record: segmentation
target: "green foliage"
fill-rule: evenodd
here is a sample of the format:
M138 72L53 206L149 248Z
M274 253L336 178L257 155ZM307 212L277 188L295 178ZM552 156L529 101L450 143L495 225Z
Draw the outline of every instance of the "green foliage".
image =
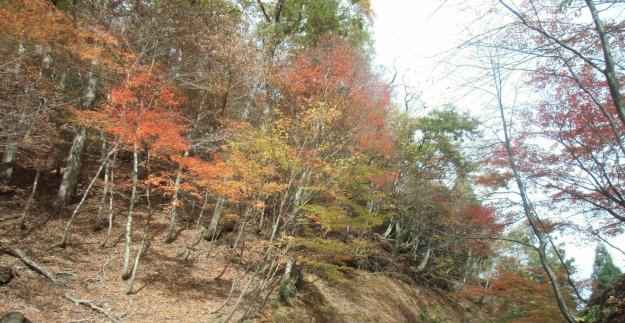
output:
M593 290L592 295L595 296L602 292L612 281L620 276L622 272L618 267L614 265L612 258L606 247L602 244L599 244L595 251L595 261L594 261L592 278L593 282Z
M62 10L69 10L73 8L74 6L75 1L69 0L56 0L58 1L53 1L53 2L57 9Z
M297 289L293 282L289 279L285 279L280 282L278 288L280 299L283 303L288 303L288 302L291 298L295 297L297 293Z
M611 306L607 306L593 305L586 310L586 314L584 316L580 321L586 323L592 323L605 322L605 318L609 316L615 312L617 309Z
M308 257L300 256L298 260L299 260L305 264L308 271L316 275L329 281L334 284L342 284L346 282L345 275L343 274L353 271L353 268L345 266L341 266L332 264L325 261L321 261L313 259Z
M449 163L454 166L456 172L462 176L472 170L472 166L463 153L460 146L464 141L477 135L477 128L478 124L477 120L465 114L459 112L450 107L440 110L435 110L423 117L418 119L418 132L422 138L419 152L423 155L418 157L422 160L431 160L440 156Z
M268 49L272 51L281 46L288 48L308 47L315 44L324 35L330 33L335 34L361 48L366 48L370 42L370 37L368 29L370 22L370 9L367 3L363 1L317 0L305 0L277 1L265 1L262 8L253 3L254 8L263 19L259 27Z
M439 305L424 307L420 310L419 322L436 323L444 323L449 322L449 319L444 316L441 309Z

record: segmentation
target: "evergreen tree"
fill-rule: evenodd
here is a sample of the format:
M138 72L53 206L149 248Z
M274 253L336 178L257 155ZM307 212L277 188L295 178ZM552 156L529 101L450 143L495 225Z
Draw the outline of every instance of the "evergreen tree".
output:
M616 266L614 264L611 256L606 248L603 244L599 244L595 251L595 261L593 267L593 272L592 276L593 282L593 291L592 296L594 297L603 291L611 282L622 274L621 270Z

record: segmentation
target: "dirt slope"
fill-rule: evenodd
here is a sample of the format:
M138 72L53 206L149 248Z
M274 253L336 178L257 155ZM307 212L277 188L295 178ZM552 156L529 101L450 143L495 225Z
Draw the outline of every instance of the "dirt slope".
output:
M311 274L305 274L297 296L291 303L291 306L283 306L273 309L272 320L279 322L307 321L314 322L483 322L483 314L478 311L470 304L454 299L442 292L423 287L414 287L400 279L384 275L359 272L339 282L330 282Z
M240 292L249 277L238 275L246 269L238 263L230 263L221 277L217 278L226 265L225 259L232 256L226 247L234 239L226 235L210 248L208 242L202 240L187 261L182 255L187 245L194 241L198 233L193 217L180 216L176 241L169 245L163 242L168 219L165 212L155 213L151 229L152 243L142 259L133 293L127 296L124 291L128 283L120 279L124 241L123 234L127 209L122 205L115 207L116 220L111 240L106 247L100 247L105 231L93 231L94 219L97 210L96 199L92 199L77 216L67 248L56 247L71 210L67 209L58 216L51 215L48 208L54 196L50 194L42 194L27 223L28 228L22 231L17 226L29 190L4 186L0 190L0 245L17 245L33 260L52 271L65 287L60 288L13 256L0 253L0 266L8 267L16 275L8 284L0 285L0 315L12 311L18 311L34 322L105 322L107 317L83 305L76 305L62 296L66 293L107 311L121 322L222 322L232 311ZM277 297L267 300L265 308L259 310L259 304L266 300L245 296L232 318L236 322L245 315L249 321L288 322L464 322L481 321L478 312L440 292L421 287L414 287L399 279L383 275L354 272L336 281L324 280L304 270L297 296L290 300L290 305L283 305ZM137 252L146 216L145 210L139 208L136 212L133 255ZM42 192L53 192L54 183L49 183L51 188ZM231 293L232 296L225 306L221 306Z

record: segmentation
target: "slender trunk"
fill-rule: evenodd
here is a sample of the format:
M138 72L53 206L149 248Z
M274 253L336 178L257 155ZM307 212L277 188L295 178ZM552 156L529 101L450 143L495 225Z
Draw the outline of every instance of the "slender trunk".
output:
M285 267L285 270L283 275L282 280L283 281L288 279L291 280L291 275L292 267L294 262L293 258L289 258Z
M386 230L382 235L385 239L386 238L391 234L393 228L394 222L392 218L389 224L389 225Z
M200 229L201 222L203 215L203 214L208 203L208 189L206 189L204 197L204 201L199 214L197 221L196 228Z
M13 164L17 150L18 150L17 138L9 138L10 141L6 147L3 156L2 160L2 164L0 164L0 179L7 182L9 181L12 175L13 169ZM21 41L18 47L18 58L14 66L13 76L16 83L21 74L22 64L22 60L26 50ZM23 122L25 118L25 113L23 112L18 122L18 128Z
M252 284L253 284L256 279L256 273L254 273L248 282L240 293L239 296L236 301L230 314L225 318L224 322L229 322L237 310L242 300L247 293L247 291Z
M97 75L95 71L100 63L95 59L91 61L91 68L88 74L87 78L87 82L86 86L84 99L83 103L83 107L88 108L92 106L95 100L96 94L95 94L97 83Z
M71 147L65 170L55 203L54 204L54 212L57 213L70 201L73 196L77 183L82 161L82 156L87 136L87 131L86 127L80 127L76 134Z
M151 208L150 197L150 189L148 186L147 190L147 194L146 198L148 202L148 215L145 226L143 232L143 236L141 246L136 256L131 276L127 287L125 291L126 294L130 294L132 292L135 280L141 257L150 244L149 229L151 221L152 216L154 212Z
M213 314L219 312L230 300L240 280L242 280L247 272L248 272L249 268L242 273L237 271L237 274L233 280L232 281L230 290L228 295L224 301L222 302L220 306L210 312ZM219 279L220 278L215 278L215 280ZM228 261L227 264L229 263Z
M108 194L108 188L109 174L108 165L105 166L104 175L104 185L102 195L98 206L98 210L95 221L94 230L99 231L102 227L102 216L103 212L106 202L106 198Z
M625 126L625 103L621 94L621 87L615 71L615 64L611 50L611 48L605 27L599 16L599 14L594 4L593 0L584 0L591 14L597 33L598 33L605 62L605 68L601 71L605 76L610 94L619 118ZM617 132L616 136L621 136Z
M244 235L245 231L245 227L248 221L248 219L252 212L252 207L248 206L245 211L244 214L244 218L239 229L239 232L232 247L235 252L239 241L241 240L241 237L245 237ZM241 257L243 256L243 252L245 247L245 241L243 238L241 253Z
M109 172L109 168L107 154L108 156L107 141L103 132L101 135L102 144L101 153L101 162L104 166L104 179L103 192L98 207L98 212L96 216L94 228L96 230L100 230L102 223L102 215L104 208L108 191Z
M180 164L178 171L175 181L173 191L172 203L170 215L170 222L166 234L165 243L170 243L174 241L174 237L173 236L175 227L176 219L177 213L176 215L177 206L179 202L178 195L181 181L183 173L183 168ZM184 157L187 157L189 155L189 151L187 149L184 154Z
M19 226L22 230L26 228L25 223L25 221L27 217L31 207L34 202L34 200L37 188L40 177L41 171L42 166L37 162L36 176L35 176L31 193L28 199L23 213L21 217L19 222Z
M84 203L90 191L94 185L103 169L106 162L110 156L117 149L117 144L101 163L95 175L86 189L79 203L75 208L70 218L67 223L61 240L59 244L60 247L65 247L68 238L70 233L70 228L78 213L78 212Z
M210 222L207 234L208 234L214 239L216 236L217 231L219 222L221 218L223 207L226 201L225 197L221 196L219 196L215 205L215 207L213 215Z
M395 222L395 242L393 247L392 254L393 256L397 256L400 250L402 239L402 230L401 225L399 219Z
M510 134L505 118L501 86L503 82L501 79L496 66L493 66L493 70L495 79L497 94L499 112L503 129L504 139L504 144L511 169L519 191L525 216L534 234L538 240L539 246L535 248L539 255L540 261L543 268L549 279L558 306L562 314L567 322L572 323L577 321L570 311L564 299L556 274L550 265L546 254L547 240L546 234L541 228L539 219L535 214L530 200L527 194L524 181L521 176L512 147Z
M123 264L122 273L122 279L126 280L130 277L131 273L130 262L132 239L132 232L133 210L136 198L137 193L138 179L138 149L137 144L134 144L133 149L133 184L131 196L126 227L125 240L125 248Z
M424 270L426 266L429 261L431 254L431 249L432 251L431 245L428 245L428 247L425 256L421 261L418 266L416 270L416 272L420 272Z
M108 219L108 225L107 232L105 238L100 245L104 248L111 236L114 219L113 205L114 197L114 192L112 187L108 189L109 197L109 206L108 210L109 214ZM109 165L110 178L111 186L114 181L114 167L116 160L116 153L114 153L112 161L110 167Z
M77 132L73 141L66 167L56 201L55 200L54 208L55 214L70 201L74 194L78 179L82 161L82 156L87 136L87 127L81 126ZM88 108L92 106L95 100L95 89L97 85L97 79L94 70L98 63L97 59L91 62L92 67L88 75L84 99L82 103L83 108Z

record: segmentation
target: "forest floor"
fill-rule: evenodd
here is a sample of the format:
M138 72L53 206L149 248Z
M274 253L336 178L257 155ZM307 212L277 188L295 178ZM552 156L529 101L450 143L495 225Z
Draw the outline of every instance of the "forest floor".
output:
M30 212L25 231L19 229L18 222L28 195L27 185L16 184L0 187L0 245L17 245L33 260L51 270L66 286L66 290L76 298L90 301L125 322L212 322L229 313L232 304L227 305L217 313L211 314L213 310L218 309L230 293L231 285L238 271L232 264L219 279L213 279L225 268L224 248L216 243L207 258L208 243L204 240L186 261L182 256L188 244L196 239L198 230L182 218L175 242L168 244L163 243L167 219L166 214L154 214L151 229L152 242L142 258L133 291L129 296L124 293L128 283L120 278L122 270L126 207L116 207L114 211L116 218L110 240L105 247L99 246L106 234L106 229L93 231L97 209L97 198L91 198L83 207L72 227L72 233L66 248L57 247L64 228L74 205L62 210L58 216L52 215L49 210L53 196L54 177L46 176L38 193L38 203ZM0 254L0 265L12 268L16 275L9 284L0 286L0 312L18 311L34 322L59 322L100 321L105 317L85 306L77 306L64 298L62 292L47 279L29 268L15 257ZM133 261L141 240L146 214L145 208L138 208L135 213ZM14 178L33 177L18 172ZM235 288L234 299L239 295Z
M97 209L97 198L93 197L83 207L72 227L72 233L65 249L57 246L74 204L63 210L57 215L52 215L50 209L57 183L53 174L44 176L35 207L31 210L25 230L20 230L18 224L34 175L25 170L17 170L15 178L24 180L0 186L0 245L15 245L25 252L30 259L53 272L64 286L59 287L17 258L6 254L0 254L0 266L10 267L16 275L8 284L0 285L0 315L12 311L20 312L33 322L97 322L108 321L107 316L85 305L91 305L103 310L119 321L128 322L222 322L232 313L241 290L248 279L241 274L245 269L235 261L228 264L227 259L233 259L231 249L226 247L234 240L234 233L225 234L213 246L203 239L185 261L184 254L188 245L195 241L199 232L193 219L180 216L175 242L167 244L163 242L168 219L165 212L154 213L150 233L152 242L142 258L132 294L125 294L128 282L121 279L125 223L127 208L121 203L114 208L116 219L111 237L105 248L100 245L106 234L106 229L93 231ZM286 306L275 297L270 298L263 309L259 311L259 306L264 300L252 297L243 297L231 320L249 317L254 321L294 322L477 322L481 316L474 306L460 302L440 291L410 285L393 277L355 271L339 281L328 281L306 272L297 295ZM139 207L135 213L133 261L139 246L146 217L146 207ZM85 304L75 304L64 297L64 293L85 301Z

